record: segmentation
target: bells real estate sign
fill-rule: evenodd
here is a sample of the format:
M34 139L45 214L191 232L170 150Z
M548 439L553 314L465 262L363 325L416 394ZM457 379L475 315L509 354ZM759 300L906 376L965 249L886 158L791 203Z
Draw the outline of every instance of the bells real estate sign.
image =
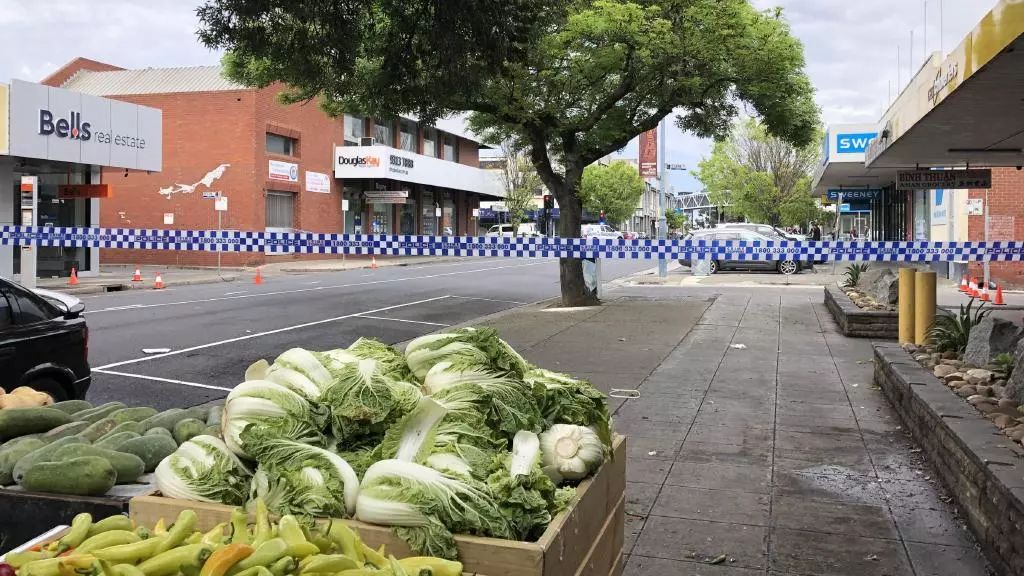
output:
M162 112L157 109L43 85L14 80L10 87L10 115L9 138L11 155L100 166L153 171L160 171L162 167Z

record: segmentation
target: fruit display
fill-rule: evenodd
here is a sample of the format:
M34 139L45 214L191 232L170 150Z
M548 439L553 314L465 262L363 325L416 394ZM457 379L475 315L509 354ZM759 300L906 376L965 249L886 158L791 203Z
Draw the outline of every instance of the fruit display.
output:
M95 406L85 400L70 400L41 406L31 405L8 407L0 412L0 486L18 485L29 491L89 496L104 495L116 485L139 482L146 474L153 472L162 460L177 450L179 445L202 433L216 432L221 410L208 407L175 408L160 412L150 407L129 407L118 401ZM20 396L30 397L29 392L20 392Z
M27 386L21 386L8 393L2 388L0 388L0 410L12 408L33 407L52 405L54 401L50 395Z
M374 549L364 544L358 533L342 523L302 523L294 516L286 515L273 522L263 501L254 501L255 523L249 525L247 512L237 509L230 520L206 532L195 531L198 518L194 510L183 510L169 527L162 518L153 527L137 526L126 516L112 516L94 523L88 513L78 514L60 539L6 555L0 565L0 574L7 576L381 576L462 576L462 566L459 562L424 556L397 559L384 549Z

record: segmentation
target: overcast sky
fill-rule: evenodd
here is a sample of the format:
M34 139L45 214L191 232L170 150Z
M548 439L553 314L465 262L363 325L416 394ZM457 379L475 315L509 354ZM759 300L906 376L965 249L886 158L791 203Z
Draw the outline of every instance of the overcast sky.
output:
M897 45L901 54L900 78L904 86L927 52L943 50L947 54L995 4L996 0L927 0L927 25L925 24L925 0L752 0L759 9L781 5L795 35L804 42L808 72L817 90L816 98L826 123L875 122L888 102L891 83L893 98L897 91ZM13 78L38 81L78 55L128 68L194 66L217 63L219 57L196 42L194 3L183 0L3 0L0 15L0 82ZM695 168L701 157L709 152L710 144L669 127L666 160ZM678 190L698 190L701 185L685 173L673 173L672 182ZM636 157L635 142L622 152L625 156ZM940 46L940 3L942 7L942 42Z

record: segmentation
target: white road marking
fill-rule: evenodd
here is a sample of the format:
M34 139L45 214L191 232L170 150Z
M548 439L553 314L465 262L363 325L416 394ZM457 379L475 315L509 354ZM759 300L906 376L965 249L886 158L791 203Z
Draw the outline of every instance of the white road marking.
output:
M363 315L368 315L395 309L447 299L447 295L385 307L306 323L260 332L176 350L167 353L137 358L108 364L92 369L96 371L102 371L121 366L190 352L203 349L265 336L342 320Z
M232 388L223 387L184 381L151 376L127 373L94 368L92 372L110 375L148 380L200 388L225 391L231 392Z
M370 319L391 321L409 323L428 325L442 327L447 327L452 326L449 324L403 319L382 317L360 314L355 317Z
M320 284L320 281L313 281L308 283L311 285L315 285Z
M223 295L225 296L229 296L248 293L248 291L235 291L233 292L228 292Z
M350 283L338 285L320 286L277 291L217 297L184 301L146 304L136 304L128 306L118 306L87 311L83 314L93 314L131 309L140 309L231 300L299 293L329 289L338 289L409 281L475 273L514 268L534 266L547 263L546 261L518 264L441 273L428 275ZM549 262L556 262L554 259Z
M495 299L476 297L459 296L455 295L450 295L451 298L485 301L503 303L507 303L519 305L524 305L529 303L526 302L515 301L509 300Z

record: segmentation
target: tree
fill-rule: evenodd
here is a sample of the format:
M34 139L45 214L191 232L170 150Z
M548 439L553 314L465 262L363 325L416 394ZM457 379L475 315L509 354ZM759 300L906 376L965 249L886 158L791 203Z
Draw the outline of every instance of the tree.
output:
M687 223L687 217L683 214L671 209L666 209L665 214L667 226L669 230L685 230Z
M527 42L510 40L501 26L490 29L506 56L499 65L469 46L469 55L445 51L430 54L420 48L431 45L432 19L408 41L415 46L404 69L413 86L386 84L381 79L394 80L381 70L381 47L393 44L390 38L360 33L353 39L323 33L338 16L320 5L341 9L352 2L316 0L210 0L208 13L199 13L206 31L200 35L209 45L229 49L227 72L231 78L254 86L281 80L293 86L295 95L322 98L331 112L349 109L384 115L426 109L431 112L468 111L472 128L495 142L511 139L528 148L532 162L545 186L558 199L562 237L579 237L583 202L579 190L585 168L676 112L675 126L701 137L723 136L745 102L750 113L759 115L770 133L801 147L812 140L818 117L800 43L791 34L779 10L759 12L746 0L592 0L548 2L534 18L520 24ZM560 262L561 294L565 306L596 304L596 297L585 288L580 259L564 258ZM402 0L374 1L374 21L400 21L410 10ZM460 10L486 11L479 3L463 0L443 7L454 20ZM261 22L276 21L283 10L292 18L301 16L301 25L287 21L286 33ZM510 21L528 0L507 2L514 10L487 1ZM337 60L355 49L359 57L356 67L338 70ZM245 7L245 25L230 25L237 13L220 7ZM288 32L296 27L301 41L293 41ZM458 60L466 69L454 68L446 58ZM469 81L452 81L465 74ZM390 25L378 23L375 32ZM409 3L418 8L425 0Z
M711 156L700 163L697 177L705 186L713 203L726 205L727 213L755 222L777 226L804 225L817 214L817 207L810 193L811 174L819 159L819 148L813 144L798 146L770 134L762 124L751 118L737 124L728 138L716 141Z
M594 214L604 212L606 221L617 224L625 221L632 216L644 192L645 184L636 167L625 161L613 161L606 165L596 164L586 167L583 173L579 193L585 209Z
M529 159L521 148L517 148L512 142L505 142L501 147L505 159L502 169L501 178L506 196L504 203L510 214L510 221L514 231L518 231L518 226L524 219L527 210L530 206L537 190L542 188L541 181Z

